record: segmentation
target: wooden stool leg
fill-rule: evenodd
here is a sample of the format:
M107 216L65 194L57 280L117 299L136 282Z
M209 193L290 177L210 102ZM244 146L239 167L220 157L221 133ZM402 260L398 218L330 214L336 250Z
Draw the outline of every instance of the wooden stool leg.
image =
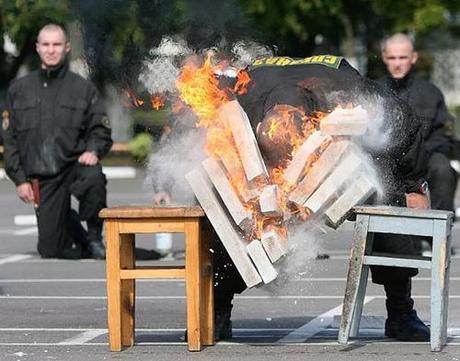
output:
M135 334L135 280L131 279L127 280L125 279L121 281L121 308L122 346L131 346L134 344ZM122 234L120 238L121 239L120 256L120 269L135 269L135 257L134 248L135 250L134 234Z
M445 263L446 267L445 269L444 290L444 302L443 307L444 311L443 315L442 334L442 345L445 345L447 342L448 318L448 312L449 292L449 288L451 257L451 229L452 225L451 225L450 220L446 226L446 232L447 236L446 243L446 259Z
M185 221L185 239L186 257L185 261L186 275L186 291L187 313L187 329L188 347L189 351L200 351L202 343L201 325L200 324L202 312L202 302L201 298L202 278L200 272L202 269L202 261L200 251L200 218L190 218Z
M338 342L342 344L346 344L350 334L352 324L352 320L355 312L360 286L360 280L362 282L363 262L366 246L366 242L368 235L369 216L358 214L356 222L352 250L349 266L346 288L345 292L341 322L339 333Z
M201 272L203 278L202 289L202 298L201 296L202 303L201 307L202 313L201 326L202 324L202 337L204 345L215 345L214 334L214 307L213 288L213 263L211 251L211 234L206 222L202 221L201 228L200 251L200 256L202 260L202 266L203 268Z
M118 223L114 220L106 220L106 245L107 249L106 260L107 286L108 321L109 343L110 351L120 351L122 346L121 339L121 291L120 268L120 235L118 229Z
M431 351L440 351L442 346L442 330L444 317L444 313L447 313L447 309L444 309L445 302L444 298L446 294L446 274L447 248L446 250L447 241L446 222L441 220L434 220L433 229L432 263L431 290Z

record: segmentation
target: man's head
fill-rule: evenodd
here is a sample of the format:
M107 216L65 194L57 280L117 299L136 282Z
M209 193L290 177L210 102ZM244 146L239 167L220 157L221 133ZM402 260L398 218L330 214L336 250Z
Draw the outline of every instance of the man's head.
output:
M36 43L36 50L40 57L43 69L52 69L61 65L65 61L66 54L70 52L70 44L66 32L61 26L54 24L48 24L41 29L38 35Z
M404 78L418 59L418 55L416 51L414 51L414 46L412 41L409 36L401 33L398 33L386 39L382 44L382 59L392 77L396 79Z

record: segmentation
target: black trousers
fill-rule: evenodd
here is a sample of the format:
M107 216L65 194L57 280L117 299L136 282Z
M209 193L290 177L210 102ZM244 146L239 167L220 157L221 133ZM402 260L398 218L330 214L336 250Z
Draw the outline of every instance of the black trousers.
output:
M71 248L74 243L82 242L83 230L79 223L80 219L92 224L100 224L98 217L99 211L106 206L106 179L99 164L95 166L84 166L76 163L68 167L56 176L39 178L41 202L37 210L38 230L39 235L37 248L39 253L42 257L59 257L64 250ZM71 194L79 200L79 216L71 209Z
M450 165L449 159L443 153L434 153L429 157L428 168L428 181L430 189L431 199L431 205L432 209L436 209L454 211L454 201L457 184L458 174Z

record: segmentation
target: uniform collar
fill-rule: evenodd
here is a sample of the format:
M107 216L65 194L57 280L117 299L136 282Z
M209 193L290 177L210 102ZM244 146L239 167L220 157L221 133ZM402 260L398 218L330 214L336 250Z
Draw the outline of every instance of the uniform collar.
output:
M40 69L40 73L41 77L47 80L50 80L59 79L63 78L68 69L68 65L66 62L64 63L58 67L53 69Z
M391 75L388 75L388 81L392 90L400 90L408 88L412 82L414 77L414 71L410 70L408 74L404 77L400 79L396 79L391 77Z

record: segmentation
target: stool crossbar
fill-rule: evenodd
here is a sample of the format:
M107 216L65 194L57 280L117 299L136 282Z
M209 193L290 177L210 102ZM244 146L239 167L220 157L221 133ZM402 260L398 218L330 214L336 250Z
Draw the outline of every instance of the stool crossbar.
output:
M420 210L397 207L379 206L362 206L353 208L357 217L356 221L344 300L338 343L344 344L348 342L349 337L356 337L358 333L370 265L375 265L393 267L422 268L431 269L431 336L430 343L432 351L440 351L447 340L447 321L448 307L449 273L451 245L451 229L453 221L453 212L434 210ZM432 237L433 241L432 250L432 258L428 257L387 254L372 252L373 233L386 233Z
M142 278L181 278L185 280L186 288L187 334L188 350L193 351L200 351L202 346L214 344L214 328L212 262L209 242L210 238L205 215L201 207L155 207L116 207L101 210L99 216L105 220L107 249L106 260L108 312L109 347L111 351L120 351L122 347L133 346L135 339L135 280ZM144 233L185 233L185 266L146 266L140 267L135 265L135 234Z

